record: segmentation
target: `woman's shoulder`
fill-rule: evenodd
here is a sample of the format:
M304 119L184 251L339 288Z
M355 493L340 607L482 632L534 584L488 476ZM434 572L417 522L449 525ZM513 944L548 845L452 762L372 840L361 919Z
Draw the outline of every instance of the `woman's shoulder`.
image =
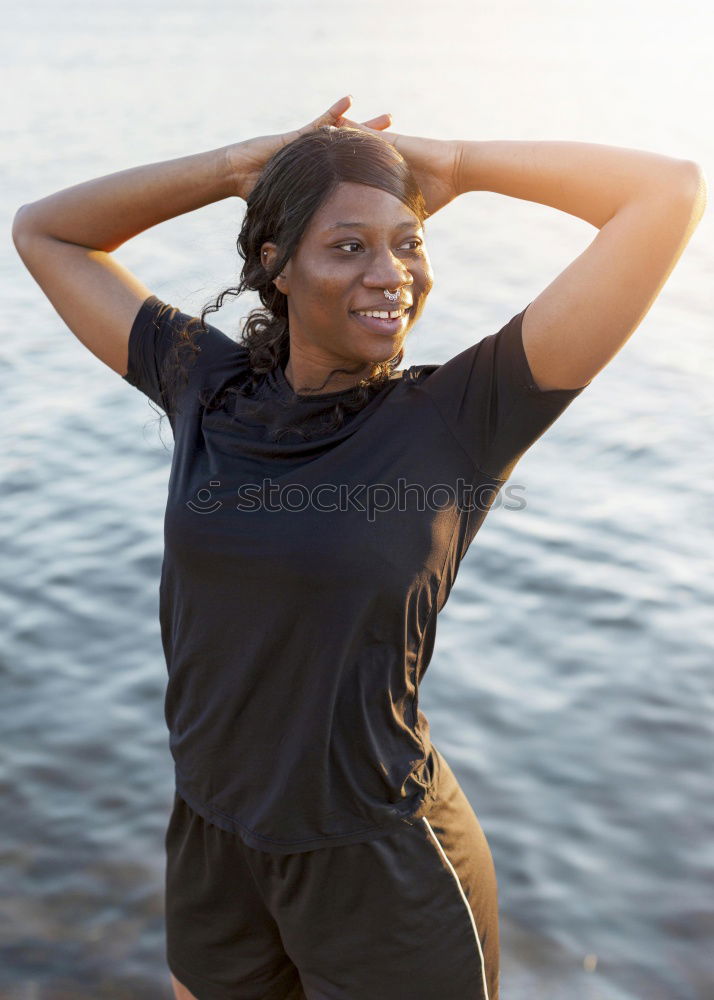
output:
M227 378L234 380L250 373L250 359L248 349L213 323L174 306L155 295L151 295L143 302L134 322L129 339L129 370L124 379L134 385L165 409L171 390L180 371L185 369L191 387L215 383Z
M249 370L250 366L250 353L248 347L213 324L206 321L204 326L198 318L194 317L192 329L194 341L202 368L213 367L224 365Z

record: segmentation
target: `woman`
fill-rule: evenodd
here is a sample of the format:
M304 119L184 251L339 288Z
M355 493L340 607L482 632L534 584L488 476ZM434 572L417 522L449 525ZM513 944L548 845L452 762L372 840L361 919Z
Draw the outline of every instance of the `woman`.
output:
M174 435L160 594L162 636L169 674L165 712L176 769L176 795L166 835L166 952L176 997L204 1000L395 1000L497 1000L499 972L497 885L491 854L478 820L443 756L434 747L416 695L435 643L436 618L451 590L461 560L516 462L619 350L651 306L703 212L705 184L697 164L646 152L580 143L434 140L388 133L389 115L359 125L346 118L348 96L304 128L93 180L21 207L12 230L20 256L69 327L93 353L167 412ZM546 204L581 217L600 230L590 246L529 305L495 332L444 363L400 369L405 339L421 312L434 280L424 242L424 221L459 194L485 189ZM209 324L169 307L111 257L112 250L152 225L234 194L248 201L238 246L245 263L238 288L257 290L264 308L250 314L240 344Z

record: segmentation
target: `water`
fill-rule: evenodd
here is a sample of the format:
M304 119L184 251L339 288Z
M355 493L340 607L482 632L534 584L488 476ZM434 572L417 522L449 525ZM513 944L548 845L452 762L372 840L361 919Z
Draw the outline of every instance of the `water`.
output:
M621 352L518 465L510 481L525 488L525 510L494 509L461 566L420 698L435 740L460 779L489 839L499 879L505 1000L706 1000L714 995L714 812L710 780L714 713L711 546L712 456L712 215L708 213L648 316ZM0 352L5 418L2 434L2 677L0 995L4 1000L170 997L163 955L163 835L171 802L172 772L163 717L164 667L157 619L163 507L171 455L171 432L140 395L94 358L67 330L6 241L0 261L5 323ZM17 205L94 176L301 125L348 91L361 118L392 110L397 131L450 138L570 139L623 145L697 159L712 177L712 131L700 128L714 93L705 8L689 0L673 5L593 3L386 5L370 0L347 8L324 2L51 4L34 0L13 13L3 48L5 178L0 197L8 228ZM441 361L498 328L536 296L594 238L595 229L551 209L484 192L460 197L428 223L427 238L437 280L425 315L411 335L405 365ZM164 300L193 312L234 280L241 202L233 199L171 221L132 240L115 254ZM255 302L247 297L212 319L230 334Z

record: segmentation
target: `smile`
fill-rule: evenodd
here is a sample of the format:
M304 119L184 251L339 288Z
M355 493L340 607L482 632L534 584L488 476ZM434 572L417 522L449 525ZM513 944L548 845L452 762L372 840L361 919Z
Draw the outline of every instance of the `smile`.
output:
M350 314L362 325L374 332L385 334L394 334L399 332L407 318L410 309L382 311L354 311Z
M357 315L370 316L382 319L396 319L406 311L402 309L389 311L355 311Z

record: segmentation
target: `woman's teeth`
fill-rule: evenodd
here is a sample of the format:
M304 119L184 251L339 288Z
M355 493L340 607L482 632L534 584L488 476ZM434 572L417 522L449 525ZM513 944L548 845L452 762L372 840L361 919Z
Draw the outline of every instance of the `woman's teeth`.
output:
M358 315L373 317L383 319L394 319L398 318L403 314L403 310L397 310L392 312L382 311L357 311Z

